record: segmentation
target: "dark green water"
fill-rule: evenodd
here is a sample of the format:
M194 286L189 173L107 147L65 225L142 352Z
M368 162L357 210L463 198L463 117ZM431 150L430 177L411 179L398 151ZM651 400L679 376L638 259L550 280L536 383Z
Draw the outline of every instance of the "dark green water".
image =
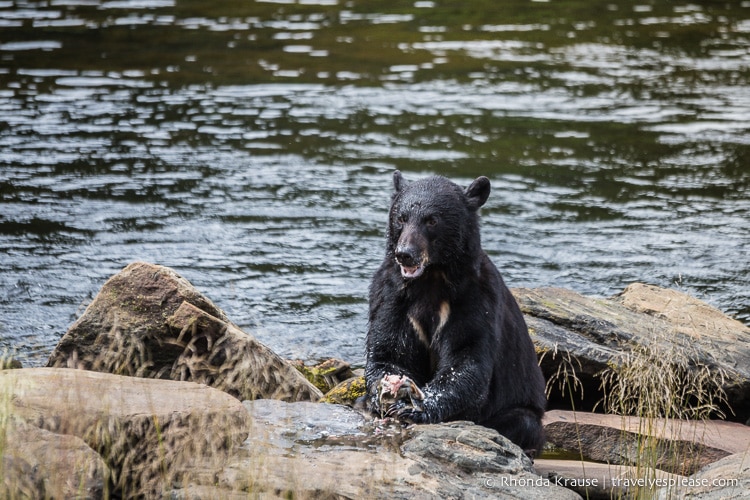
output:
M234 1L58 0L24 2L0 1L0 348L13 349L26 364L42 364L60 337L108 277L135 259L173 266L242 325L284 356L311 359L333 356L362 362L369 278L381 259L391 174L398 167L408 179L439 172L467 185L477 174L490 176L494 190L483 212L483 243L511 286L564 286L591 295L612 295L634 280L681 289L750 324L750 1L371 1L317 0Z

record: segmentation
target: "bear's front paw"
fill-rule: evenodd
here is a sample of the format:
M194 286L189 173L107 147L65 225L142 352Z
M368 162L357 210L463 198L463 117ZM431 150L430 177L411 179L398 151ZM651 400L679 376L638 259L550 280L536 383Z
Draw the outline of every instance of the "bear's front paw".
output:
M380 409L381 417L394 417L400 411L406 407L412 407L417 410L421 410L421 403L424 399L424 395L415 382L405 375L385 375L378 384L377 395L377 405Z

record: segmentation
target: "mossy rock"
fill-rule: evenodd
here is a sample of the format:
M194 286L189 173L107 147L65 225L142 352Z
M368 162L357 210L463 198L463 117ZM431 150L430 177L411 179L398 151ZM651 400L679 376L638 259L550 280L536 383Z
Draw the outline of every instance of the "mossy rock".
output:
M313 366L306 366L303 361L299 360L292 361L293 366L304 375L306 379L320 390L324 395L338 384L354 376L349 363L339 359L332 358Z
M354 407L357 399L366 394L366 386L364 376L356 376L348 379L340 383L327 392L320 402L346 405Z

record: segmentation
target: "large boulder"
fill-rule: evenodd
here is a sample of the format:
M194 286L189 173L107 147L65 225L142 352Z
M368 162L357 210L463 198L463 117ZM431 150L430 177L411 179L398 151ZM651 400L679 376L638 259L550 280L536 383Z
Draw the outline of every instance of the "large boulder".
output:
M677 291L634 283L619 295L609 299L587 297L569 290L557 288L519 288L512 290L524 314L546 378L552 381L551 403L553 407L593 408L602 398L601 384L607 373L616 373L628 356L645 354L663 363L666 369L673 360L688 372L678 375L703 385L698 389L715 395L714 404L729 417L744 422L750 417L750 329L704 303ZM701 370L708 368L707 377Z
M522 450L493 430L467 422L412 426L404 430L400 425L374 421L345 406L318 403L288 403L270 400L256 400L245 404L252 418L252 431L247 441L216 477L195 477L192 482L172 492L173 498L242 498L250 492L255 496L289 498L387 498L392 499L504 497L530 499L554 499L581 498L572 491L553 485L534 473L531 462Z
M182 277L169 268L136 261L108 280L80 318L70 327L53 352L46 366L76 368L122 375L200 382L224 391L240 399L273 398L289 401L317 400L323 395L291 365L253 337L230 322L223 312Z
M750 328L739 321L729 317L719 310L695 298L675 290L638 283L634 283L625 288L623 292L612 300L636 312L644 314L653 319L665 320L669 325L669 338L672 343L689 346L695 361L714 370L719 370L726 376L722 386L734 415L728 415L744 422L750 420Z
M249 429L249 417L241 402L223 392L194 383L126 377L81 370L32 368L0 371L0 385L5 415L12 415L16 423L3 426L3 433L12 444L3 450L3 478L8 498L42 498L100 497L104 496L159 498L176 483L207 470L213 472L221 469L229 454L246 439Z

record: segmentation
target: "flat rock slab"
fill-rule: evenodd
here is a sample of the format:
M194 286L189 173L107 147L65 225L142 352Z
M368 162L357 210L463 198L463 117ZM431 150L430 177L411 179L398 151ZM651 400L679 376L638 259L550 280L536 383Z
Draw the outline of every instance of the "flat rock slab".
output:
M400 424L387 423L364 416L350 408L337 405L256 400L245 404L252 419L251 432L241 451L233 456L215 483L196 481L171 494L177 498L194 498L190 495L199 492L202 498L238 498L251 492L255 495L274 497L391 498L481 498L495 495L522 499L581 498L568 489L550 485L533 472L531 463L520 449L492 430L466 422L411 426L405 430Z
M538 459L535 463L535 468L538 474L550 480L553 484L571 489L589 500L609 500L613 498L650 498L659 493L661 489L672 482L677 483L685 479L684 476L675 475L656 469L645 470L638 467L571 460L560 460Z
M694 421L678 421L670 419L655 419L652 423L637 417L557 410L551 410L546 413L543 420L545 427L553 427L559 424L572 428L576 425L590 425L621 430L628 432L646 434L663 439L668 439L682 441L692 441L715 449L724 451L727 455L744 452L750 453L750 427L736 423L716 420Z
M632 284L614 298L596 298L584 296L570 290L558 288L517 288L512 291L523 312L541 360L541 366L547 379L554 379L565 368L579 379L590 395L599 391L601 373L613 365L620 365L624 356L640 347L665 354L678 353L690 359L695 371L705 367L717 374L723 374L722 389L732 410L728 416L745 422L750 416L750 329L708 305L681 292L642 284ZM559 394L563 402L568 398L568 394ZM588 404L596 403L596 398Z
M554 410L545 414L544 423L549 441L559 447L581 453L585 459L602 461L607 463L573 460L538 459L535 463L535 471L558 485L568 487L588 498L597 499L646 497L663 499L682 498L711 500L747 498L750 487L750 427L735 423L720 421L679 421L659 419L648 422L638 418ZM643 459L638 466L626 465L634 462L638 452L638 441L643 445L643 434L657 437L658 446L663 444L664 464L685 474L676 474L644 465ZM686 457L679 454L686 451L690 454ZM657 454L651 454L651 462ZM694 446L685 447L684 442Z
M282 359L267 347L229 321L223 311L170 268L136 261L108 280L80 318L73 324L61 340L48 361L48 367L78 368L121 375L199 382L220 389L240 399L275 398L288 401L319 400L323 394L302 376L291 364Z
M633 311L659 317L671 323L678 332L693 337L698 341L713 341L722 342L723 346L731 348L732 343L746 341L750 333L750 328L739 321L729 317L719 310L702 301L678 291L640 283L635 283L626 287L622 293L612 299ZM737 367L750 374L750 365L746 363L742 366Z
M80 370L41 368L0 371L0 387L8 402L8 413L28 426L33 426L47 433L75 437L100 456L111 472L112 494L128 497L136 496L157 497L169 489L170 485L196 470L219 466L229 450L239 445L247 436L248 415L241 403L226 393L195 383L133 378ZM24 445L28 450L37 445L33 441L27 441Z
M585 459L613 464L630 465L649 463L656 468L683 475L690 475L702 467L734 453L743 452L750 453L750 427L735 423L720 421L684 421L669 419L651 419L554 410L545 415L544 424L548 442L559 448L580 453ZM643 453L649 453L648 459L643 457Z

